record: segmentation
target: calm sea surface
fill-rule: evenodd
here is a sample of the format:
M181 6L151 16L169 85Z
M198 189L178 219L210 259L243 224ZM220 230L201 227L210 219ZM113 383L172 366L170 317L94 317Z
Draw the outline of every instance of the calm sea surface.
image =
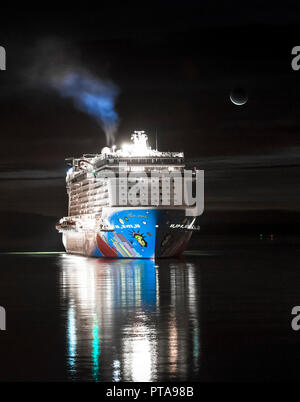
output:
M7 331L0 331L0 381L14 380L31 381L176 381L192 380L201 381L300 380L300 333L291 329L292 307L300 304L300 241L282 245L276 241L272 243L227 244L222 247L189 253L180 260L120 260L94 259L64 254L0 254L0 305L6 309Z

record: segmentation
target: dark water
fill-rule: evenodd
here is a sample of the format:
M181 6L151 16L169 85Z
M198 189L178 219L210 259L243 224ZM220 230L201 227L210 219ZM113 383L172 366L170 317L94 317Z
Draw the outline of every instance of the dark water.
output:
M101 260L63 254L0 254L0 305L7 309L7 331L0 331L0 380L37 381L41 380L120 381L192 380L207 381L300 380L300 333L291 329L291 308L300 304L300 249L297 244L275 244L235 244L188 254L181 260Z

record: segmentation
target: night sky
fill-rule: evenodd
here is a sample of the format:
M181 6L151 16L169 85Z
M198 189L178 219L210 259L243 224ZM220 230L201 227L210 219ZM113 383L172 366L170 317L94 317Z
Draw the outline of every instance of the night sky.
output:
M44 82L47 71L72 66L83 68L101 79L109 79L121 90L115 105L120 119L115 142L120 146L136 128L146 130L154 147L157 130L159 150L184 151L186 158L198 159L198 167L205 170L205 213L228 213L233 221L238 220L242 211L245 222L252 220L254 210L263 221L264 211L272 211L271 220L282 223L282 213L287 213L291 223L297 220L300 207L300 73L291 69L291 49L300 44L300 2L284 1L284 9L275 3L266 4L258 1L220 3L211 1L195 6L191 3L151 2L151 8L144 5L134 6L129 2L109 7L99 3L98 8L75 4L73 9L53 6L39 11L1 9L0 44L7 49L7 71L0 71L0 131L1 135L0 160L0 216L9 232L2 235L2 248L20 247L28 243L30 236L39 233L47 239L47 232L56 239L55 229L48 230L48 225L67 213L67 201L65 187L66 157L99 152L106 144L104 132L94 118L75 107L72 99L64 98ZM247 91L249 99L244 106L235 106L229 99L230 90L239 86ZM22 226L21 236L16 236L16 227Z

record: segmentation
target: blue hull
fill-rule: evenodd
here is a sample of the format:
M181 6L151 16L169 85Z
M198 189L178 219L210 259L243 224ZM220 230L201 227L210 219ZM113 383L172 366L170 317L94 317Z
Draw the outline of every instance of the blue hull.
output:
M99 230L92 232L74 232L64 233L64 243L67 251L71 253L76 253L96 257L123 258L149 258L172 257L178 256L186 249L192 233L186 230L170 228L170 225L188 225L191 221L191 217L185 217L185 210L147 209L136 209L132 208L128 209L114 209L112 208L106 218L109 223L110 231Z

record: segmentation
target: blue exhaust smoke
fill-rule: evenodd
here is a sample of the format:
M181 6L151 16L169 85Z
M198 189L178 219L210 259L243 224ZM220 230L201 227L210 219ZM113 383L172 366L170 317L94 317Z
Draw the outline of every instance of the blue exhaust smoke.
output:
M59 92L61 96L73 99L75 106L82 111L96 118L101 125L106 135L107 145L112 145L114 142L114 135L118 126L118 115L115 109L115 102L119 92L118 87L110 81L106 81L95 77L89 73L80 70L75 72L67 72L58 76L52 77L52 86Z

